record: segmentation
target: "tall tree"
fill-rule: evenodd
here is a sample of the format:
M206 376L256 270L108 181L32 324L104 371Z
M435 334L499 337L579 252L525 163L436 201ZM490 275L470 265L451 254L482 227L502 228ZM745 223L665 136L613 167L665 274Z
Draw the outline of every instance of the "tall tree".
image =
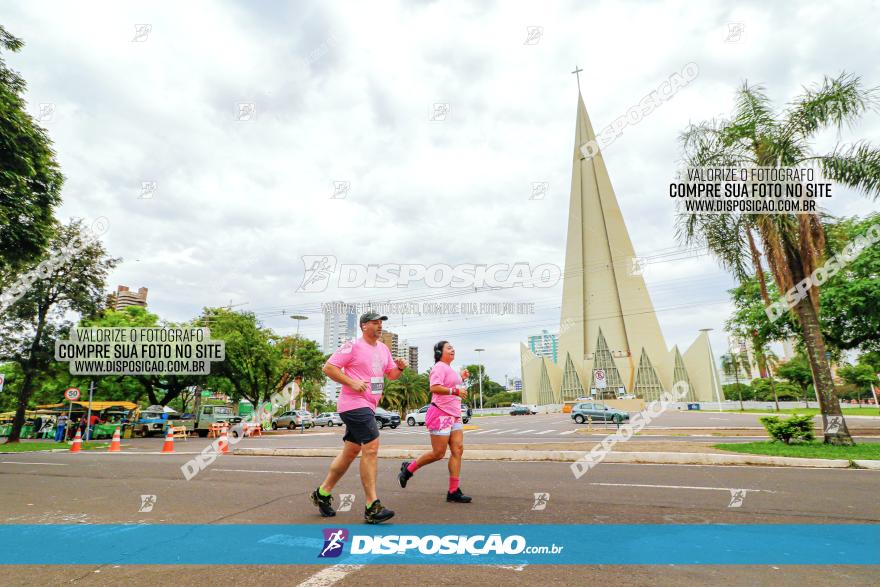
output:
M834 79L826 77L820 86L808 88L779 115L775 112L762 87L743 84L736 96L736 109L731 119L691 125L682 135L683 159L689 167L775 167L817 164L827 178L876 198L880 193L880 150L864 141L848 146L837 145L829 154L815 154L810 143L817 132L829 127L840 128L855 121L865 112L877 107L877 89L863 87L860 78L843 73ZM752 235L757 235L778 290L786 292L820 266L825 248L825 236L819 216L812 214L743 214L695 215L681 214L678 220L679 235L685 243L704 245L739 279L745 279L756 268ZM834 444L853 444L836 395L819 320L819 288L814 286L793 308L811 368L824 423L824 442ZM831 416L841 423L840 428L827 426Z
M98 387L103 389L104 393L112 389L122 389L132 392L132 384L138 384L142 391L130 399L134 402L145 394L149 405L158 405L165 406L185 393L193 386L205 384L206 375L174 375L142 374L144 375L102 376ZM159 316L137 306L131 306L118 311L106 308L99 316L85 318L78 324L82 327L128 327L143 328L167 326L171 327L184 326L161 320Z
M56 160L51 141L46 133L26 110L25 94L26 83L18 73L8 67L4 58L4 53L17 52L23 47L23 42L0 25L0 272L19 271L42 254L47 246L55 228L54 209L60 203L63 178Z
M221 308L206 308L197 325L210 327L211 338L225 341L225 358L222 362L214 363L218 375L224 376L230 383L234 400L245 399L256 406L269 399L271 395L283 387L280 383L290 371L291 357L284 357L278 338L269 329L262 327L253 313L244 313L234 312Z
M794 357L779 365L776 370L777 374L784 379L798 386L801 391L801 397L805 403L805 407L808 407L807 399L809 395L809 388L812 383L812 374L806 357L801 353L797 353Z
M0 316L0 361L14 361L21 367L22 379L18 392L16 412L8 442L18 442L26 411L40 374L46 372L54 361L54 341L68 332L72 324L65 317L71 311L87 316L95 314L104 302L104 288L108 273L119 260L108 257L101 241L87 241L81 221L74 221L60 228L51 240L48 253L64 259L63 263L50 267L36 280L19 300ZM74 255L64 254L63 249L77 238L89 242Z

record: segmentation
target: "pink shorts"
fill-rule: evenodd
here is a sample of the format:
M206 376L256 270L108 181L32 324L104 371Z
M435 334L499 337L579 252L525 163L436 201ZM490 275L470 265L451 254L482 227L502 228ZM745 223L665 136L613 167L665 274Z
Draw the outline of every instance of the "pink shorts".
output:
M450 435L452 430L463 430L462 418L456 417L447 414L443 411L432 404L426 414L425 424L428 430L430 435Z

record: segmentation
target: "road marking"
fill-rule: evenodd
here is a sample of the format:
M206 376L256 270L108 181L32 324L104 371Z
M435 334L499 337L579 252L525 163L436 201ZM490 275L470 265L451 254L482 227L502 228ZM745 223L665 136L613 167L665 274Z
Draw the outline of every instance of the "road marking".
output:
M32 465L36 465L57 466L67 466L67 464L59 463L32 462L7 461L0 461L0 463L5 464L11 464Z
M311 475L314 473L308 472L288 471L266 470L249 470L235 469L213 468L208 469L214 471L235 472L258 473L268 473L291 474L302 474Z
M541 435L550 433L555 431L555 429L550 429L540 432L539 432L535 435Z
M517 432L513 432L513 434L525 434L531 432L536 432L536 430L532 429L528 429L526 430Z
M639 484L615 483L611 483L591 482L590 485L607 486L634 487L656 488L675 489L713 490L729 492L731 488L721 487L689 486L663 485ZM754 489L745 489L746 491L753 492L777 493L775 491Z
M300 583L298 587L327 587L336 583L345 578L348 574L362 569L365 565L334 565L323 569L305 581Z
M561 432L560 435L567 435L572 434L578 431L576 430L569 430L571 431Z
M501 429L491 429L483 431L479 432L474 433L476 434L486 434L500 430Z

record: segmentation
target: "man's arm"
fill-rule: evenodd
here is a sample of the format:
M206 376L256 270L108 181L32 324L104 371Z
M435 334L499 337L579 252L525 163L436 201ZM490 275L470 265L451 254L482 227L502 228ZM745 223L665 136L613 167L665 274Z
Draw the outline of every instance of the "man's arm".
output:
M335 382L345 385L357 392L365 392L369 387L366 382L354 379L348 376L338 367L327 362L322 369L323 373Z
M403 359L394 359L395 367L386 373L386 377L391 380L395 380L399 378L402 373L408 366L407 362Z

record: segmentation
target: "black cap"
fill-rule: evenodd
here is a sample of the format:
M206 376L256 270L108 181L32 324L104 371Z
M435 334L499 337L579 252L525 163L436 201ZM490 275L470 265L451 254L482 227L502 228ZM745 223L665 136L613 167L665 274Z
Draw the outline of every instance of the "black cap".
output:
M374 311L368 311L360 316L359 322L360 326L367 322L374 320L388 320L388 317L380 314Z

